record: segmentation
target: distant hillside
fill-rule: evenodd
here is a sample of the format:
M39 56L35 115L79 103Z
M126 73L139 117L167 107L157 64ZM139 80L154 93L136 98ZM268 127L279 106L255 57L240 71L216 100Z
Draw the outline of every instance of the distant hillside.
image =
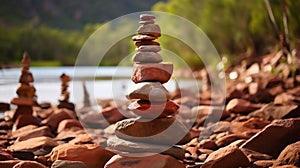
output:
M17 26L21 25L26 22L34 20L38 24L46 25L50 27L58 28L63 29L81 29L88 23L97 23L107 21L129 13L147 10L150 10L153 5L160 0L67 0L2 0L0 3L0 24L8 26Z

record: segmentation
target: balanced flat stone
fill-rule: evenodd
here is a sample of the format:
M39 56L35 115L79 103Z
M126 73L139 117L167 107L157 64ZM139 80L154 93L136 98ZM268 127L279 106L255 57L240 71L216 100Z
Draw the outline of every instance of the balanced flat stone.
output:
M161 49L161 47L157 45L143 45L139 46L136 50L136 51L141 52L159 52Z
M168 117L164 118L159 118L146 122L141 118L135 118L127 119L117 122L115 128L115 133L118 138L130 141L149 143L158 144L171 145L180 144L184 144L190 141L191 137L188 128L174 117Z
M156 22L152 19L148 20L145 20L139 21L139 24L145 25L148 24L154 24Z
M179 105L169 100L165 102L161 103L151 103L150 101L144 100L137 100L133 102L128 106L128 109L132 111L136 114L145 118L168 117L167 116L171 115L175 115L178 109L179 109Z
M161 32L160 27L156 24L144 24L146 25L141 25L138 29L138 31L137 29L138 34L144 35L148 35L156 37L160 37L161 36Z
M140 20L152 20L156 18L154 15L148 14L141 14L140 16Z
M115 136L114 136L107 139L107 146L109 150L116 151L124 152L125 154L128 153L132 154L133 155L137 153L140 155L139 153L160 153L172 156L177 159L182 160L184 157L184 149L174 146L161 145L144 143L140 142L134 142L121 139Z
M161 55L157 53L153 52L139 52L135 54L132 59L134 62L143 63L159 63L163 61L161 60L163 60Z
M138 46L147 45L156 45L160 46L160 43L153 41L136 41L135 44L135 46L140 47Z
M146 35L135 35L137 36L133 36L132 39L134 41L141 41L146 40L144 41L149 41L157 39L157 37Z
M145 63L147 64L135 63L133 66L133 73L131 78L133 82L138 83L142 82L157 81L163 84L164 83L168 82L173 72L173 64L171 63L167 63L164 62L160 63Z
M137 99L148 100L152 102L164 102L170 98L168 91L165 88L161 83L157 82L141 82L143 83L139 83L132 86L128 89L128 94L125 96L129 99Z

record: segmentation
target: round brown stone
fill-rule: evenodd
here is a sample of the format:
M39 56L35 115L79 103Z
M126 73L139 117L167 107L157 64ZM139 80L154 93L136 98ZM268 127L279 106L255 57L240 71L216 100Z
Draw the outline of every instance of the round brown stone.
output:
M135 54L132 59L134 62L145 63L158 63L163 61L161 60L163 60L161 55L157 53L153 52L139 52Z
M144 24L146 25L141 25L138 29L138 31L137 29L138 34L144 35L148 35L152 36L159 37L161 36L161 32L160 27L156 24Z
M172 74L173 70L173 64L171 63L167 63L163 62L161 63L135 63L133 67L133 73L131 78L133 82L138 83L142 82L157 81L163 84L164 83L168 82Z

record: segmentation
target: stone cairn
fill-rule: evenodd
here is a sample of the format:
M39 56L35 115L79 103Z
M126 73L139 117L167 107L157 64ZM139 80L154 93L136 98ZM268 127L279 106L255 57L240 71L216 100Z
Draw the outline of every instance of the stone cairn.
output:
M17 121L15 120L21 115L28 115L32 116L33 112L33 108L32 107L37 104L36 97L36 93L35 95L36 90L33 85L30 84L34 82L33 74L29 71L30 67L30 58L28 53L24 52L23 54L22 65L21 75L19 79L20 86L18 88L16 92L18 96L17 98L12 98L14 99L10 102L13 104L18 106L15 112L13 117L13 121Z
M163 152L176 158L179 159L183 157L184 153L183 149L173 146L175 144L182 144L188 142L190 139L190 135L186 127L173 116L177 113L179 105L170 100L170 96L167 90L162 84L168 82L173 72L173 63L162 62L162 56L158 53L161 49L160 44L154 40L161 36L160 26L154 23L155 16L147 14L142 14L140 17L140 22L141 26L137 29L138 35L131 37L137 48L137 52L132 59L135 62L131 79L136 84L129 88L126 97L131 100L131 104L127 108L140 117L122 120L116 123L115 130L115 137L108 139L107 144L110 149L132 154L141 153L159 153ZM179 139L178 137L183 137Z
M60 76L61 84L61 94L58 100L59 101L58 108L66 108L74 111L75 107L75 105L73 103L69 102L70 92L68 91L69 83L71 80L70 76L69 76L64 73Z

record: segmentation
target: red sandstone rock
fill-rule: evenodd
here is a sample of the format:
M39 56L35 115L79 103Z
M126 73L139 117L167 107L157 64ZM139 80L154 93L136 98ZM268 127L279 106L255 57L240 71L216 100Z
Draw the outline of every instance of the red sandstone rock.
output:
M43 127L39 127L34 129L23 131L20 133L15 135L14 137L18 137L17 140L18 141L22 141L27 140L31 138L34 138L42 136L53 137L55 136L51 133L51 132L49 128L50 127L45 126L41 126Z
M16 120L13 125L13 129L12 129L13 131L17 130L17 129L27 125L40 125L40 121L37 120L34 116L30 115L21 115L23 114L19 115L18 116Z
M185 165L181 163L172 157L167 155L156 154L156 155L141 157L128 157L117 155L113 156L105 165L104 168L122 168L126 167L135 168L185 168Z
M131 78L133 82L137 83L149 81L158 81L163 84L164 83L168 82L173 72L173 64L171 63L153 63L141 64L135 63L133 67L133 71L132 76Z
M223 147L228 145L237 140L243 139L247 139L247 137L240 134L229 134L231 135L226 135L216 140L216 142L215 142L218 147Z
M59 124L57 129L57 133L60 133L62 130L67 129L72 127L76 127L83 128L81 124L78 120L72 119L64 119L66 120L62 120Z
M151 103L150 101L144 100L137 100L133 102L128 106L128 109L132 111L136 114L143 117L148 118L165 117L169 115L175 115L179 107L177 104L171 101L169 101L161 103Z
M300 167L300 141L297 142L292 144L291 144L286 147L285 148L280 154L277 159L274 165L274 166L291 165L298 167Z
M20 142L15 142L11 147L10 145L9 149L14 150L25 150L32 149L40 147L53 147L59 145L53 139L48 137L42 136L40 137L38 137L25 140Z
M246 100L240 99L233 99L227 104L226 109L228 111L236 113L245 113L253 111L262 107L262 105L257 104L253 104L250 102Z
M80 161L84 163L90 168L97 168L104 167L105 163L114 155L113 153L104 149L96 144L92 144L76 145L70 144L66 143L68 144L63 144L58 146L54 148L50 154L50 160L53 162L57 160L65 160L76 161Z
M235 146L226 146L228 147L221 148L218 150L211 153L205 161L201 168L226 168L241 167L245 167L250 166L250 163L247 157L240 149Z
M93 143L93 139L87 134L80 134L74 138L74 139L68 142L71 144L75 144L73 145L80 144L85 144L89 143L89 144Z
M288 145L292 143L296 142L300 140L300 136L299 132L300 128L300 118L297 118L293 119L279 120L275 122L274 122L266 127L264 129L248 140L242 145L241 144L241 148L245 148L256 151L261 153L268 154L276 158L283 149Z
M125 118L123 114L121 114L126 112L116 107L108 107L106 108L105 108L101 110L101 114L98 115L101 115L102 113L103 116L109 124L112 124L117 122Z
M76 113L72 111L67 109L59 109L55 111L50 115L50 116L42 121L41 124L49 126L52 129L50 130L56 131L59 123L63 120L68 119L74 119L76 118L75 114Z

